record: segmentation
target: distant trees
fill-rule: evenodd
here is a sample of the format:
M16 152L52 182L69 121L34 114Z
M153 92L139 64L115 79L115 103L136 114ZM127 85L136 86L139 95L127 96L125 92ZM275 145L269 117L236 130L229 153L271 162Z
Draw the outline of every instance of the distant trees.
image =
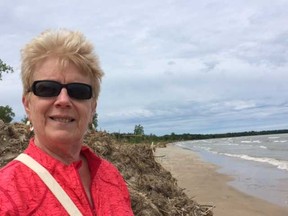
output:
M15 113L13 112L11 107L7 105L8 106L0 106L0 119L1 119L6 123L10 123L13 119L15 117Z
M98 126L98 115L96 112L93 117L92 122L89 126L89 129L92 130L96 130Z
M0 59L0 80L2 80L2 73L6 73L10 72L10 73L14 72L13 68L5 63Z
M98 115L96 112L93 117L92 123L95 129L97 129L98 125Z
M134 135L144 135L144 127L143 126L139 124L140 125L135 125L134 131Z
M26 124L29 120L27 116L28 115L23 115L25 116L21 119L21 123L22 122Z
M6 123L10 123L13 119L14 116L15 118L15 113L13 112L11 107L7 105L8 106L0 106L0 119L1 119ZM6 73L11 72L11 73L13 72L13 68L5 63L0 59L0 80L2 80L2 73Z

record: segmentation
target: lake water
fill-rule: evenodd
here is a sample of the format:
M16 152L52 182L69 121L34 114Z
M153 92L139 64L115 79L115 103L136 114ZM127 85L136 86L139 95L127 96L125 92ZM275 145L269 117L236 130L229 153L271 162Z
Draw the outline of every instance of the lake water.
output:
M228 183L239 190L251 195L261 198L278 205L288 207L288 134L277 134L275 135L247 136L243 137L227 138L200 140L180 142L177 142L176 145L183 148L191 150L199 154L202 159L206 161L217 165L221 167L218 171L221 173L227 174L234 177L234 180Z

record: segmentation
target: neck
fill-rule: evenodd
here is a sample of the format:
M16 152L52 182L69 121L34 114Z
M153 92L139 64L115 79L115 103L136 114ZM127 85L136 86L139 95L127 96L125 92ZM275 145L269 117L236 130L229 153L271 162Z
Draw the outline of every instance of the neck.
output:
M80 160L80 153L82 145L81 142L75 143L68 143L66 142L64 143L52 141L43 141L36 137L35 138L35 145L39 147L41 149L46 153L56 159L67 165Z

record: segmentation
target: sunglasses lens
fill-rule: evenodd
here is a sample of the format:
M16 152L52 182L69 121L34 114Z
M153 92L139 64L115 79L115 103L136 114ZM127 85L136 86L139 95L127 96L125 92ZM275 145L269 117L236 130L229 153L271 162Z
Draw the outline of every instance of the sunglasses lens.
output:
M59 95L60 92L62 87L60 86L62 85L56 82L50 81L37 81L33 83L32 89L33 93L37 96L44 97L53 97Z
M68 84L66 88L67 88L68 93L70 97L77 99L90 99L92 96L92 90L91 86L88 85L83 83L70 83L72 84Z
M92 96L92 88L90 85L83 83L76 83L62 84L55 81L43 80L41 81L35 81L32 86L32 90L35 95L41 97L54 97L59 95L61 91L62 88L66 88L69 96L72 98L82 100L86 99L90 99Z

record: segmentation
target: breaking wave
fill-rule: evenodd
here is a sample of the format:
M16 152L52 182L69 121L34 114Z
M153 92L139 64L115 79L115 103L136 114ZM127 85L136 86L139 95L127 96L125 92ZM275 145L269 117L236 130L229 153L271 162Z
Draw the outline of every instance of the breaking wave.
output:
M223 153L219 153L219 154L242 159L252 161L264 163L277 167L279 169L288 171L288 161L283 161L272 158L266 158L268 157L260 158L254 157L243 154L235 154Z

